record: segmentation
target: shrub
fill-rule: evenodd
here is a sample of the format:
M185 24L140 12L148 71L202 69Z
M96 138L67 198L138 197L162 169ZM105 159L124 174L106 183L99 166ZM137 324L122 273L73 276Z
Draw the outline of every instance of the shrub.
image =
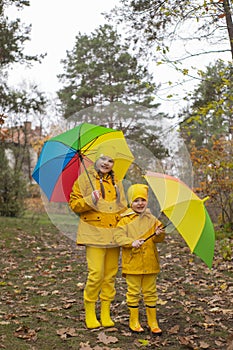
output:
M26 196L26 183L22 176L22 173L18 171L14 171L9 165L5 153L4 144L1 144L0 147L0 216L18 217L23 214L25 209L24 200Z

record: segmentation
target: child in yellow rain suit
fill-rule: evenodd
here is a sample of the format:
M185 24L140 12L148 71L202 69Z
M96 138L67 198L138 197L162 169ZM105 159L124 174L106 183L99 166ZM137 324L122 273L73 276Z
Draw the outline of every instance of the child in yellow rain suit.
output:
M128 199L130 207L127 211L121 214L121 219L118 224L118 228L114 234L114 239L122 248L122 274L126 277L127 289L126 298L130 313L129 326L132 331L140 333L144 331L139 322L139 303L142 293L145 305L148 325L151 331L155 335L161 335L162 331L159 327L156 316L156 305L157 299L156 280L160 269L158 252L155 243L164 241L165 235L165 231L161 222L155 218L147 207L148 199L148 186L141 184L134 184L128 188ZM145 239L152 235L148 240Z
M84 171L75 182L70 196L69 205L72 210L79 215L80 219L78 228L77 239L77 244L86 245L86 257L88 268L88 275L84 293L85 320L87 328L93 329L101 326L106 327L112 327L114 323L110 316L110 305L115 296L115 278L118 270L119 246L114 242L112 229L116 226L119 219L119 214L127 208L127 204L124 193L122 183L117 181L114 177L114 173L112 169L114 164L114 158L117 152L114 148L108 147L107 151L99 148L94 168L87 168L88 174ZM96 316L96 301L101 298L100 323ZM91 182L96 190L92 188Z

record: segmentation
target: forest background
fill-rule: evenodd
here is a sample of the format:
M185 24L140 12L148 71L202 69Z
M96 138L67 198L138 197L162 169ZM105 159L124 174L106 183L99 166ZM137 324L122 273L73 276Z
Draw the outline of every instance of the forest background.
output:
M52 99L43 92L36 83L24 82L19 86L10 86L9 79L11 68L16 64L28 66L44 62L45 53L31 54L25 53L25 45L30 39L31 26L24 26L19 17L11 20L6 11L12 6L20 9L31 5L29 0L0 0L0 76L1 80L0 93L0 131L1 135L0 154L0 217L23 218L32 208L36 201L40 202L40 193L31 176L34 164L45 141L61 129L68 128L70 120L98 123L123 130L125 136L140 143L160 161L165 170L169 171L174 154L161 140L176 130L188 151L193 172L193 189L201 198L210 196L207 207L214 224L222 259L227 262L232 260L233 198L233 149L232 145L233 121L232 115L233 109L233 37L232 4L229 0L189 1L136 1L121 0L118 6L105 14L105 22L89 34L78 32L75 38L74 47L65 54L61 62L63 68L57 78L61 86ZM171 91L177 82L168 80L169 93L162 96L167 101L176 100L176 114L164 113L165 109L160 107L162 85L151 67L172 66L179 75L179 84L185 84L185 81L193 81L193 89L184 92L182 98ZM186 64L188 58L211 57L208 65L203 69L198 66ZM175 42L183 45L182 50L174 50ZM166 125L165 130L158 120L164 120ZM99 112L106 109L107 113L103 115Z
M45 54L32 55L24 53L25 45L30 39L31 28L21 23L20 16L14 20L8 17L7 11L11 6L20 9L31 5L29 1L1 1L1 88L0 92L1 112L1 184L1 211L2 215L18 215L22 208L20 191L10 195L13 181L20 181L22 172L27 185L32 182L31 173L34 165L31 154L33 150L38 155L43 144L63 121L76 116L77 121L95 122L122 129L126 137L141 143L164 165L172 158L171 152L162 142L163 138L176 129L188 149L194 174L193 187L201 197L210 196L209 206L212 210L212 218L218 228L231 231L233 219L232 192L232 98L232 67L233 45L232 3L228 1L200 1L179 3L167 1L163 2L120 1L118 6L105 14L105 22L89 34L77 33L74 46L61 61L62 73L57 76L60 86L55 97L52 101L35 83L29 82L19 86L10 86L8 80L12 66L18 64L27 66L43 62ZM152 74L150 67L150 66L172 65L185 79L198 79L194 89L188 92L182 99L175 115L161 111L158 97L161 87L157 76ZM184 64L189 57L212 55L214 51L215 60L211 59L205 70L193 66L189 68ZM102 116L96 111L111 103L116 106L107 110L108 117ZM183 44L182 50L172 50L175 41ZM30 135L30 122L37 128L36 136ZM166 101L178 98L170 90ZM163 130L158 120L165 120L167 128ZM220 58L222 53L228 53L229 61ZM125 106L133 106L135 115L131 112ZM13 198L15 209L9 209ZM169 80L168 85L173 87L175 83ZM12 161L7 161L6 152Z

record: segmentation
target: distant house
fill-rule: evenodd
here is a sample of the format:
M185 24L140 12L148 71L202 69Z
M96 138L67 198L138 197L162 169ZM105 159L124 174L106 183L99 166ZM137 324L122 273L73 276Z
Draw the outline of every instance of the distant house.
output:
M41 138L42 136L41 128L37 126L33 130L32 128L32 124L30 121L26 121L23 125L19 126L16 126L8 129L7 133L7 137L5 139L6 142L11 143L23 145L27 144L31 144L35 142L36 140Z
M7 158L9 162L10 167L13 168L17 165L17 168L23 171L25 177L30 183L33 180L31 175L38 159L38 154L40 150L36 151L34 145L39 144L39 142L43 137L40 127L36 127L32 130L32 122L26 121L23 125L7 129L1 129L1 132L4 132L4 141L6 145L5 152Z

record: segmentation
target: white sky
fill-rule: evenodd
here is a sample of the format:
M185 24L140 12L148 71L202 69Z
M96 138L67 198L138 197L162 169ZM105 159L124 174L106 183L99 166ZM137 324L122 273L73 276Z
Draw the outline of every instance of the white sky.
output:
M47 53L41 64L34 64L33 68L29 70L22 66L18 65L11 71L9 81L11 85L18 84L24 80L28 82L36 82L39 86L40 90L48 93L52 95L60 88L57 77L62 71L61 59L66 58L66 51L73 49L75 42L75 37L79 32L88 34L93 31L100 25L104 24L104 16L100 13L108 12L115 6L119 4L119 0L34 0L30 0L31 6L20 11L7 11L10 18L20 17L21 21L28 25L32 24L31 41L27 44L25 52L29 54L33 54L38 55L42 53ZM159 93L160 98L156 102L162 103L162 111L166 113L174 114L183 106L180 97L185 90L190 91L197 82L193 81L185 85L179 86L175 89L168 90L166 82L170 80L177 83L182 79L181 75L167 65L158 66L152 64L156 84L160 83L166 88ZM214 61L220 55L207 56L198 57L187 64L192 64L200 69L204 69L210 60ZM168 102L167 95L177 92L177 97ZM176 46L173 51L180 53L180 48ZM227 59L230 59L230 53Z
M30 0L31 5L20 11L13 10L8 10L8 17L13 19L18 16L24 24L28 25L32 24L31 37L31 41L27 44L25 52L29 54L34 54L36 55L47 52L47 56L43 59L42 64L34 64L33 68L25 71L25 67L17 65L11 73L9 81L11 85L26 80L38 83L42 91L53 93L59 89L57 74L62 73L62 67L60 63L61 59L66 58L66 51L73 49L75 42L75 37L79 32L84 33L89 33L93 31L100 25L104 24L104 16L100 13L110 11L118 2L118 0L39 0Z

